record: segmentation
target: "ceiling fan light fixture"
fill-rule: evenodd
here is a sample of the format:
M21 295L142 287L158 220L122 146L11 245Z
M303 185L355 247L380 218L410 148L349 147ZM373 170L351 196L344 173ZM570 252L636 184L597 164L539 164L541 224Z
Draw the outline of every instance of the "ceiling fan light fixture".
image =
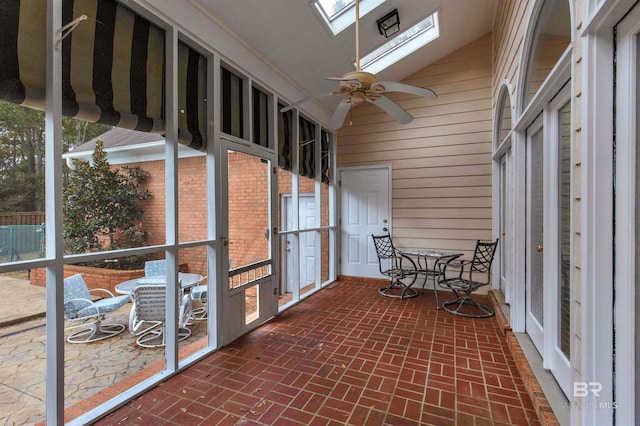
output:
M400 30L400 26L399 17L397 9L395 9L389 13L376 21L380 34L385 36L387 38L396 33Z

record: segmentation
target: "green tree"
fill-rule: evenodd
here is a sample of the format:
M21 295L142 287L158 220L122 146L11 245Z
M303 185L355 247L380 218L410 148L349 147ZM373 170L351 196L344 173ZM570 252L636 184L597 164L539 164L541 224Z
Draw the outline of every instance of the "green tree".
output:
M97 141L91 163L74 160L75 168L69 171L68 182L63 191L64 207L64 233L67 252L73 254L144 246L148 234L142 230L141 223L144 212L139 203L151 195L142 186L149 173L137 167L124 167L116 170L109 165L102 141ZM120 259L117 264L107 263L102 266L126 269L136 267L145 259L141 257L130 257L126 259Z
M44 211L45 128L44 112L14 104L6 102L0 102L0 211ZM62 124L63 152L94 138L108 130L110 126L78 120L73 118L63 118Z

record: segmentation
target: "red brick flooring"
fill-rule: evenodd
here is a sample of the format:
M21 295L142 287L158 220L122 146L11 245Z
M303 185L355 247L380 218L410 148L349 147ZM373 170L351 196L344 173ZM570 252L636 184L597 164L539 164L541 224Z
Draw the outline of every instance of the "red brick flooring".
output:
M455 425L540 425L497 320L461 318L435 308L435 300L431 292L405 301L379 296L376 284L351 281L333 284L136 399L99 421L99 425L147 425L151 424L202 425L222 424L231 425Z

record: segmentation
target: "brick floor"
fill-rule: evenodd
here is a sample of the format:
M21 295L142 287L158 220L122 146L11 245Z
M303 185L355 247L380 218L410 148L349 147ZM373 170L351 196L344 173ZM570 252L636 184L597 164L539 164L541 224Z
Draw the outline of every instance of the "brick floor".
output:
M336 283L317 293L258 328L202 360L99 421L98 425L197 424L296 425L455 425L536 425L541 424L510 352L500 322L494 317L486 319L462 318L437 309L431 292L411 299L398 300L378 295L376 283L352 280Z

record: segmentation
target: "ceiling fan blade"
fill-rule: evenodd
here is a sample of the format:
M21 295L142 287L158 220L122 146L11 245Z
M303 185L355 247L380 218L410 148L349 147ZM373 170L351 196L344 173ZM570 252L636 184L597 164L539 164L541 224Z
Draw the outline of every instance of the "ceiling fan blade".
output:
M280 112L285 112L290 110L296 107L301 104L312 101L319 98L334 95L344 95L344 94L337 92L328 92L330 93L326 93L320 94L305 98L299 101L289 105L281 109Z
M401 124L406 124L412 121L413 117L406 111L396 103L390 99L384 96L380 95L379 97L366 97L366 101L378 106L390 115Z
M391 81L382 81L371 84L372 91L376 87L381 86L385 88L385 92L402 92L411 94L429 99L437 99L437 94L430 89L405 84Z
M338 105L330 121L329 126L332 129L337 129L341 127L347 114L352 106L352 103L345 99Z

